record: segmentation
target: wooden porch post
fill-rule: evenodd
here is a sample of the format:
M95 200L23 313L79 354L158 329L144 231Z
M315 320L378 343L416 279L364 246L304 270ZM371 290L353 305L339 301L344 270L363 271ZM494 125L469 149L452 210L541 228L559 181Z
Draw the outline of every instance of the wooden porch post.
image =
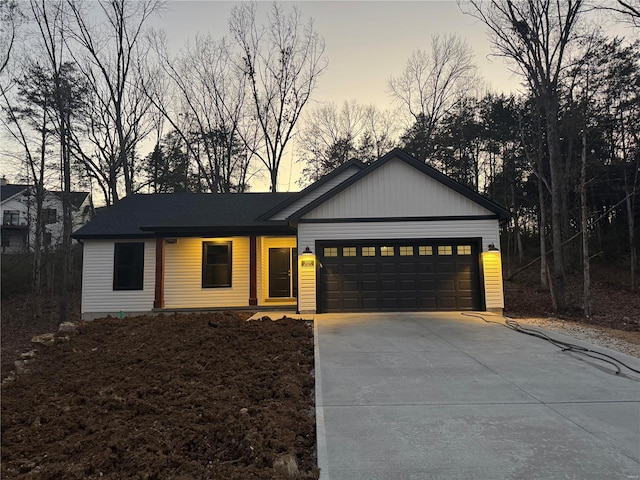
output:
M164 308L164 244L165 246L164 238L158 237L156 239L155 277L155 287L154 308Z
M257 240L255 235L251 235L250 238L250 292L249 305L257 305Z

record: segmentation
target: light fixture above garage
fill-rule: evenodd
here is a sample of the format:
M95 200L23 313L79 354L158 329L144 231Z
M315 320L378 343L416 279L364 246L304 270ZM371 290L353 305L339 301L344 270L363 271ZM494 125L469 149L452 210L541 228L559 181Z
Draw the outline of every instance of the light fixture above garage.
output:
M491 252L497 252L499 251L498 248L496 248L494 243L492 243L488 245L488 251Z
M309 246L306 246L305 250L303 251L303 255L313 255L313 253L310 248Z

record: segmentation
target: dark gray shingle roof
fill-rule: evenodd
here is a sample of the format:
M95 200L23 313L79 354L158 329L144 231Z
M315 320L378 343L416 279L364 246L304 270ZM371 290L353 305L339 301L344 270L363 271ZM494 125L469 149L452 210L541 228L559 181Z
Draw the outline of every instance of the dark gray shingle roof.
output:
M7 184L0 187L0 193L1 201L4 201L14 196L22 191L27 189L30 185L22 184Z
M196 234L229 234L254 231L258 232L273 229L287 232L289 228L286 222L258 221L259 216L298 193L264 193L218 194L175 193L173 194L140 194L126 197L115 205L103 210L91 221L74 233L75 238L94 238L152 236L156 231L167 235Z
M70 192L70 196L71 206L76 209L79 209L83 203L89 195L89 192ZM50 191L50 193L58 197L62 202L62 196L63 192L59 191Z

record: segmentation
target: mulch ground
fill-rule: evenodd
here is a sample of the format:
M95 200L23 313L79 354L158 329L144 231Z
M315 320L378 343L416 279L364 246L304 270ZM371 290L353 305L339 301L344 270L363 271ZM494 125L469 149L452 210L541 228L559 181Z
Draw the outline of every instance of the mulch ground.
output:
M81 322L78 332L65 341L58 337L52 346L38 346L37 354L28 371L2 386L2 478L67 479L101 478L110 479L288 479L272 467L296 463L302 479L318 479L315 455L315 424L313 400L313 333L309 323L290 319L244 322L249 315L236 312L193 315L151 316Z

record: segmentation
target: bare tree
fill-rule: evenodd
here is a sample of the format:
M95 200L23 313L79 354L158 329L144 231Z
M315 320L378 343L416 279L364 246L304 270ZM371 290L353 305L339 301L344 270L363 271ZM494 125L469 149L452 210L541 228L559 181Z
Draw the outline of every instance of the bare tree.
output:
M63 229L62 240L62 256L63 260L60 299L60 322L65 321L67 316L67 290L70 279L71 257L71 203L70 199L71 185L71 150L70 146L71 128L71 101L72 103L71 85L65 72L69 68L66 59L66 40L68 16L66 5L63 0L54 1L44 0L31 0L30 5L31 12L39 33L38 40L42 53L41 57L51 78L54 116L53 120L56 124L58 137L60 145L60 168L62 179Z
M159 61L161 72L146 76L152 81L145 84L145 91L153 103L184 143L197 167L198 171L208 190L215 193L225 193L246 190L252 152L256 149L255 123L246 122L247 77L231 62L229 47L225 40L215 41L211 37L197 36L193 47L187 46L180 56L171 59L163 38L156 35L154 45Z
M34 233L32 246L33 250L31 282L32 292L31 310L34 317L38 318L42 316L42 303L41 299L44 235L43 206L45 191L45 182L48 176L47 149L51 147L54 128L51 117L54 99L45 92L40 92L42 79L50 86L48 79L43 79L42 70L36 65L31 65L18 83L20 90L14 101L10 100L7 90L1 91L3 103L0 109L3 114L1 119L3 126L9 137L19 148L19 154L15 154L24 162L27 170L28 183L31 187L31 202L29 206L29 224Z
M514 61L540 104L545 117L545 128L549 158L552 203L551 216L554 259L553 290L558 311L566 310L564 259L562 249L562 198L564 162L560 146L559 111L561 75L568 65L568 50L577 37L575 28L583 7L583 0L531 0L516 3L509 0L494 0L487 2L472 0L469 4L471 9L469 13L486 24L491 33L493 48L497 53Z
M17 1L13 0L0 0L0 75L4 72L9 63L12 51L16 41L18 27L22 20L23 16L19 8Z
M476 86L476 68L473 61L473 51L465 41L454 35L442 36L432 36L430 51L418 49L412 52L402 73L395 77L391 76L388 81L388 89L390 94L409 115L413 122L422 126L425 141L429 143L438 124L451 107Z
M140 70L136 66L145 60L148 48L143 41L144 26L150 16L161 8L160 0L100 0L97 4L106 21L99 26L90 24L90 16L81 1L67 0L74 22L69 35L73 42L74 57L92 88L94 111L89 115L88 136L95 149L95 156L84 155L88 172L95 178L107 182L107 204L119 200L118 183L122 174L126 196L135 192L136 150L139 143L153 128L148 114L150 105L141 88Z
M363 105L354 100L344 102L340 108L334 103L320 104L305 115L299 138L302 151L300 161L306 164L303 170L302 185L317 179L354 157L366 162L372 161L393 148L397 142L398 124L391 112L381 112L373 105Z
M303 23L299 9L295 7L288 13L284 12L281 6L274 3L267 17L268 24L260 27L256 22L257 3L243 3L233 8L229 24L232 37L241 52L235 62L248 80L248 88L250 93L251 115L255 120L262 135L261 145L255 152L270 174L271 191L277 191L280 164L286 148L293 135L301 113L327 64L323 57L324 41L314 29L312 21Z
M627 22L636 27L640 27L640 0L602 0L593 6L594 9L612 12L623 21Z

